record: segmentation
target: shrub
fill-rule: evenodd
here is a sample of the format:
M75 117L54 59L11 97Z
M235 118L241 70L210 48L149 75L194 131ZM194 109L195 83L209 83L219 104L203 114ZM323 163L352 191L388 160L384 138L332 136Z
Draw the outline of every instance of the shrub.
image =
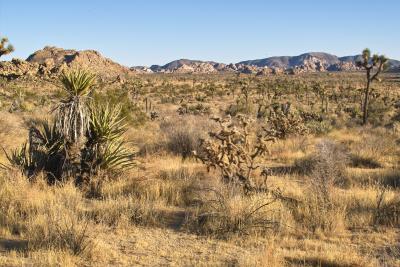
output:
M129 94L126 90L122 90L119 88L117 89L111 89L100 92L94 92L92 99L97 103L109 103L110 106L114 106L119 105L121 108L121 116L124 117L126 122L133 126L137 127L143 125L147 120L147 115L138 104L130 100Z
M317 134L315 135L320 135L329 133L332 129L332 126L329 121L324 120L322 121L311 121L306 123L305 125L310 133Z
M224 182L233 184L240 185L245 192L248 192L266 189L264 184L264 188L256 187L254 173L260 166L258 159L268 151L267 143L275 139L261 134L255 136L249 132L249 128L251 120L244 116L237 116L237 124L233 123L229 115L226 119L214 118L215 121L219 123L220 130L209 133L210 138L201 140L200 150L194 152L197 159L207 166L208 170L212 168L218 169L221 173L221 177ZM263 172L261 174L267 174Z
M233 234L238 235L247 235L251 233L265 233L270 230L277 230L280 225L281 215L281 207L277 197L272 194L268 194L262 193L249 196L242 195L242 188L231 184L217 187L209 187L197 188L197 198L191 202L197 203L197 207L196 211L189 220L189 228L201 234L212 235L221 238L225 238Z
M290 104L280 105L273 106L271 110L269 115L266 120L266 125L263 129L268 135L280 139L285 139L292 135L302 135L307 133L307 129L304 125L303 120L296 114L290 110Z
M400 225L400 198L397 194L391 198L386 197L388 188L383 186L379 186L377 191L376 200L376 207L374 217L374 222L373 222L375 226L380 225L384 225L394 227Z
M308 171L309 175L308 185L304 198L293 210L294 217L305 227L313 232L319 231L328 232L334 232L340 228L344 222L345 212L345 207L334 202L332 196L335 185L342 185L346 182L345 169L348 159L347 155L343 148L331 141L324 140L316 145L316 153L307 159L302 167Z
M178 120L163 122L160 125L161 130L166 136L166 148L171 152L178 155L182 156L183 159L185 159L192 156L194 151L198 150L200 145L200 141L205 135L206 130L209 126L207 124L191 117L186 118L181 118ZM193 122L195 120L198 122L195 125Z

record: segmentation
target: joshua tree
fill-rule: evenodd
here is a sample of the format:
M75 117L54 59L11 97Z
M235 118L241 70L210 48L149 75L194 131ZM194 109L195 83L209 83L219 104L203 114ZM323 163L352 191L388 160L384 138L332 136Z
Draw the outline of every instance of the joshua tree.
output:
M368 116L368 109L370 90L370 85L374 80L378 80L378 76L384 69L388 60L384 55L379 55L375 54L372 56L372 60L370 59L371 55L371 51L367 48L362 51L362 59L356 63L359 67L363 67L366 71L367 82L366 87L364 91L363 108L363 119L362 123L364 126L367 122ZM374 69L376 69L375 73L372 73Z
M6 55L13 52L14 51L14 47L10 44L7 45L8 41L8 38L4 37L0 39L0 57L4 55Z

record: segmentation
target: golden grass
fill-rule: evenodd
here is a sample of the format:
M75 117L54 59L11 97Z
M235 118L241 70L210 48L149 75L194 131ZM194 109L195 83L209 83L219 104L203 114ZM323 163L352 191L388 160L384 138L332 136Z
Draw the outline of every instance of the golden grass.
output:
M399 153L396 134L384 128L358 127L335 129L321 136L291 137L271 145L270 152L260 163L273 168L267 181L268 189L280 190L286 199L278 199L270 205L253 213L248 221L248 214L272 197L267 193L259 193L254 195L228 194L220 183L218 170L207 171L201 163L189 158L184 161L179 155L174 155L166 148L167 136L160 126L162 120L177 124L176 111L179 104L155 102L162 117L159 121L151 121L139 128L130 128L125 137L140 151L138 159L140 163L138 168L109 179L93 189L95 198L89 198L89 188L80 189L68 182L50 186L40 176L32 183L17 171L2 171L0 175L0 266L7 266L367 266L400 266L400 255L398 222L392 217L393 224L376 221L378 198L383 186L387 187L382 204L394 203L400 194L398 165ZM315 144L326 137L344 146L353 157L352 163L343 170L349 182L345 185L333 185L330 191L330 208L322 210L315 190L311 187L310 174L299 172L294 164L315 153ZM12 113L0 111L0 143L7 149L21 145L27 135L26 120L43 117L43 109L36 107L32 112ZM208 104L212 103L214 112L223 113L229 103L234 101L231 95L206 100ZM210 204L216 197L198 188L213 188L222 192L221 206L218 210ZM254 223L266 219L276 222L277 227L262 228L252 227ZM201 220L204 213L214 213L205 222ZM206 118L196 119L192 122L205 124ZM192 83L185 80L176 80L174 84ZM156 84L161 85L163 77L158 77ZM0 162L6 162L1 154Z

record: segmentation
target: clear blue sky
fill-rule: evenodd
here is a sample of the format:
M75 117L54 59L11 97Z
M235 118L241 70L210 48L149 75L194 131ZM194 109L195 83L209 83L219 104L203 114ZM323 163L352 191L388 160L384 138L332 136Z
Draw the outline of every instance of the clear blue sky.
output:
M12 55L3 58L8 60L12 57L26 58L29 54L48 45L76 49L96 49L104 55L127 66L139 65L164 64L172 60L183 58L209 60L227 63L278 55L295 55L311 51L323 51L341 56L359 53L363 48L368 47L374 52L384 53L391 58L400 59L400 0L286 0L282 1L208 0L161 0L157 1L149 0L112 0L68 0L63 1L17 0L0 0L0 34L8 37L17 50Z

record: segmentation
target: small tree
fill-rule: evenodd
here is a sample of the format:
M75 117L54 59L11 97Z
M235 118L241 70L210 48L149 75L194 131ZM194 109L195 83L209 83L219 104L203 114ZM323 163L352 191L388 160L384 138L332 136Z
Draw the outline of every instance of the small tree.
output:
M370 90L370 86L373 81L378 80L378 76L384 69L388 60L384 55L380 55L374 54L371 61L371 51L367 48L362 51L362 59L359 61L357 61L357 65L364 68L366 71L367 82L366 87L364 91L363 107L363 119L362 123L364 126L367 122L368 116L368 110ZM375 73L372 72L376 69Z
M7 45L8 41L8 38L4 37L0 39L0 57L4 55L6 55L13 52L14 51L14 47L10 44Z

